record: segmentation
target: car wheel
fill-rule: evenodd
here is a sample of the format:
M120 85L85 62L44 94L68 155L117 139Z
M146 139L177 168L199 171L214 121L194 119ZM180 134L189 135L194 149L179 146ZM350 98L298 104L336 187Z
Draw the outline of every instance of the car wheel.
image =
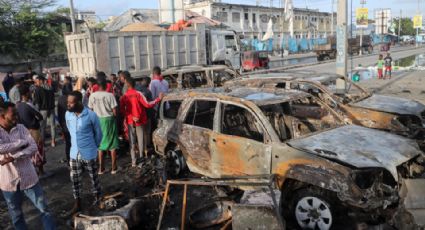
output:
M182 174L182 173L186 168L186 164L183 156L180 150L176 148L172 149L169 149L167 152L167 165L166 170L167 168L167 174L172 177L176 177Z
M324 55L323 60L326 61L330 60L330 57L329 56L325 56Z
M303 189L296 191L293 197L290 207L290 213L293 218L295 223L300 229L327 230L331 229L333 225L336 221L335 216L337 212L336 207L332 202L337 197L332 197L327 191L317 188L309 188L307 189Z

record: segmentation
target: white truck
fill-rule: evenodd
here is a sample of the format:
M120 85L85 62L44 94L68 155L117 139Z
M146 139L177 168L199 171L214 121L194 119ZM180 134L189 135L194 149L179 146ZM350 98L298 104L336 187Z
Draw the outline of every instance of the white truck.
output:
M204 24L195 24L194 27L186 29L182 31L138 32L90 32L79 34L66 35L65 38L71 74L77 77L84 76L82 77L92 76L98 71L103 71L108 74L117 72L120 70L127 70L131 72L133 76L149 75L154 66L159 66L165 68L176 66L187 65L226 64L236 69L240 69L240 43L238 37L234 31L216 29L207 29Z

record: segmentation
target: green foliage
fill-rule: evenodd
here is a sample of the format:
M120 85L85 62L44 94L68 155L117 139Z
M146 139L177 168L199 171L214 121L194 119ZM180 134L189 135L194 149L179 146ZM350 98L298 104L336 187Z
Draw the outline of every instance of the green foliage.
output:
M52 22L54 15L58 15L58 13L44 13L42 10L50 6L54 3L54 0L33 0L30 6L26 0L0 0L0 32L0 54L5 54L17 58L26 59L45 58L50 54L62 49L64 47L62 35L62 30L61 26Z
M416 29L413 28L413 21L409 18L402 18L401 21L401 25L400 34L401 36L406 35L412 35L412 36L416 34ZM395 34L398 34L400 20L398 19L393 19L393 22L395 26Z

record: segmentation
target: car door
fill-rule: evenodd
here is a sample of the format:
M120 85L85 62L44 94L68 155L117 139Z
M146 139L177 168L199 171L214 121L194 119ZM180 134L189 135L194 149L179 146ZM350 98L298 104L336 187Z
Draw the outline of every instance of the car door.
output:
M217 102L218 101L205 99L196 99L191 101L187 111L183 112L180 122L180 131L178 137L178 142L190 171L211 177L212 176L211 171L210 138L213 131L214 119L214 115L216 110Z
M167 143L170 138L169 135L171 130L175 128L175 121L178 116L178 113L183 99L177 98L167 98L162 101L160 107L159 112L159 116L157 128L153 133L152 137L154 142L156 151L161 154L165 154L165 150Z
M210 146L211 144L212 170L212 174L216 177L243 175L262 175L270 173L271 155L271 145L265 144L265 136L264 127L254 113L247 108L243 106L225 102L219 104L219 110L216 114L214 131L211 137Z

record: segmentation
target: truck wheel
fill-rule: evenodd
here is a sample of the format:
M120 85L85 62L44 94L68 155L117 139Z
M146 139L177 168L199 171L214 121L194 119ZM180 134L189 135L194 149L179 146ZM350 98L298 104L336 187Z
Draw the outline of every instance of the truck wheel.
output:
M286 212L287 216L292 219L292 224L298 226L295 228L300 229L327 230L332 229L336 222L337 222L336 217L338 214L338 218L342 215L338 212L337 205L333 202L338 201L338 198L328 191L315 187L308 187L310 188L305 188L295 191L291 196L290 201L286 200L287 204L285 205L288 210L283 210L284 214Z
M177 148L169 149L166 153L167 158L166 165L167 175L171 177L177 177L183 173L183 172L186 168L186 163L184 158L180 150L176 147Z
M323 57L323 60L326 61L330 60L330 57L327 55Z

